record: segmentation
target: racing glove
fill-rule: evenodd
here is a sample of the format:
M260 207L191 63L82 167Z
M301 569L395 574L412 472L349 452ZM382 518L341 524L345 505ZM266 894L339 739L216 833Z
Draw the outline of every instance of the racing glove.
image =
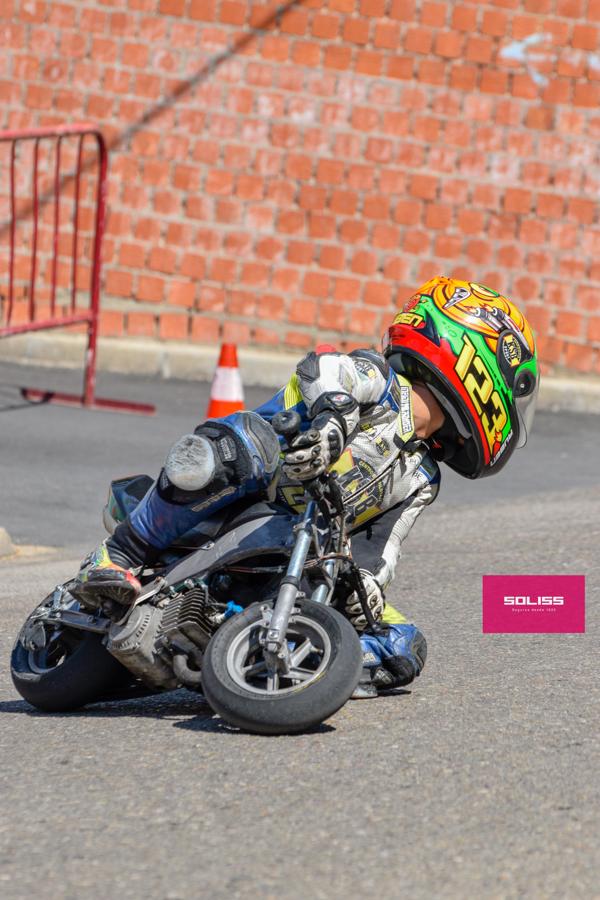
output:
M385 601L382 589L376 580L374 576L369 570L361 568L360 573L367 594L368 606L376 622L381 621L383 614L385 605ZM344 610L350 622L359 633L363 631L368 627L368 623L364 614L361 602L357 592L353 592L347 599L345 605Z
M345 438L344 432L338 416L323 411L312 420L310 429L292 438L287 449L284 453L282 468L285 474L293 480L302 481L314 479L324 472L329 466L338 459L343 450Z

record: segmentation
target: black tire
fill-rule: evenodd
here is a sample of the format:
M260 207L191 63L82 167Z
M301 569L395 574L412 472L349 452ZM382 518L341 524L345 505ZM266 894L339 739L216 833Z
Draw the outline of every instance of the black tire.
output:
M252 634L251 626L260 622L262 618L260 606L256 604L225 622L211 639L204 656L202 670L202 690L207 700L215 711L229 723L252 733L269 735L298 733L319 725L340 709L350 697L359 681L362 665L362 652L360 642L354 629L342 615L333 609L302 598L296 605L302 618L314 623L326 632L328 642L328 664L318 677L306 684L277 693L246 690L231 674L233 648L245 633Z
M29 651L17 640L11 656L11 676L16 689L25 700L37 709L47 712L65 712L75 710L89 703L108 698L112 692L125 688L132 683L133 677L103 646L100 635L68 629L63 632L64 657L60 658L60 649L56 653L56 666L49 660L46 670L36 664L35 654Z

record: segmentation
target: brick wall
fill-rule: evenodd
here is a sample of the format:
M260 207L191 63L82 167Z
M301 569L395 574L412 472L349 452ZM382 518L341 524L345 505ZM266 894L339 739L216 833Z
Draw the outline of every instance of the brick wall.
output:
M317 336L350 346L377 340L394 310L420 282L439 272L484 280L523 304L537 332L545 366L600 373L600 153L600 0L498 0L494 2L427 2L423 0L308 0L279 8L240 0L0 0L0 128L92 119L101 125L111 144L110 208L105 249L103 333L210 342L226 339L266 346L312 347Z

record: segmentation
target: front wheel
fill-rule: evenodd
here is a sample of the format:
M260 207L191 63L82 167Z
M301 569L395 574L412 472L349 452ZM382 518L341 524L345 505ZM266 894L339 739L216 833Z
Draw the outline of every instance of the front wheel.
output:
M205 652L202 670L202 687L206 698L215 711L228 722L245 730L260 734L285 734L300 732L319 724L334 714L349 699L359 680L362 664L362 653L359 638L350 623L336 610L305 599L299 599L290 621L286 635L290 656L290 668L287 674L270 670L259 641L262 624L261 607L257 604L228 620L213 636Z

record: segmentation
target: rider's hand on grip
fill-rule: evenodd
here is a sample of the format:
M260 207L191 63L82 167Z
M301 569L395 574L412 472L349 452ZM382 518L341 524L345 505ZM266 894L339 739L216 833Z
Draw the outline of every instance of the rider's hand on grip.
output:
M361 568L360 574L366 593L368 606L376 623L381 621L385 605L383 591L373 575L369 570ZM364 631L368 625L359 596L355 590L348 598L345 604L344 610L350 621L358 632Z
M311 429L288 440L288 450L284 452L283 467L285 474L293 480L304 481L313 479L325 472L330 464L340 457L343 446L344 438L342 430L338 421L324 412L313 420Z

